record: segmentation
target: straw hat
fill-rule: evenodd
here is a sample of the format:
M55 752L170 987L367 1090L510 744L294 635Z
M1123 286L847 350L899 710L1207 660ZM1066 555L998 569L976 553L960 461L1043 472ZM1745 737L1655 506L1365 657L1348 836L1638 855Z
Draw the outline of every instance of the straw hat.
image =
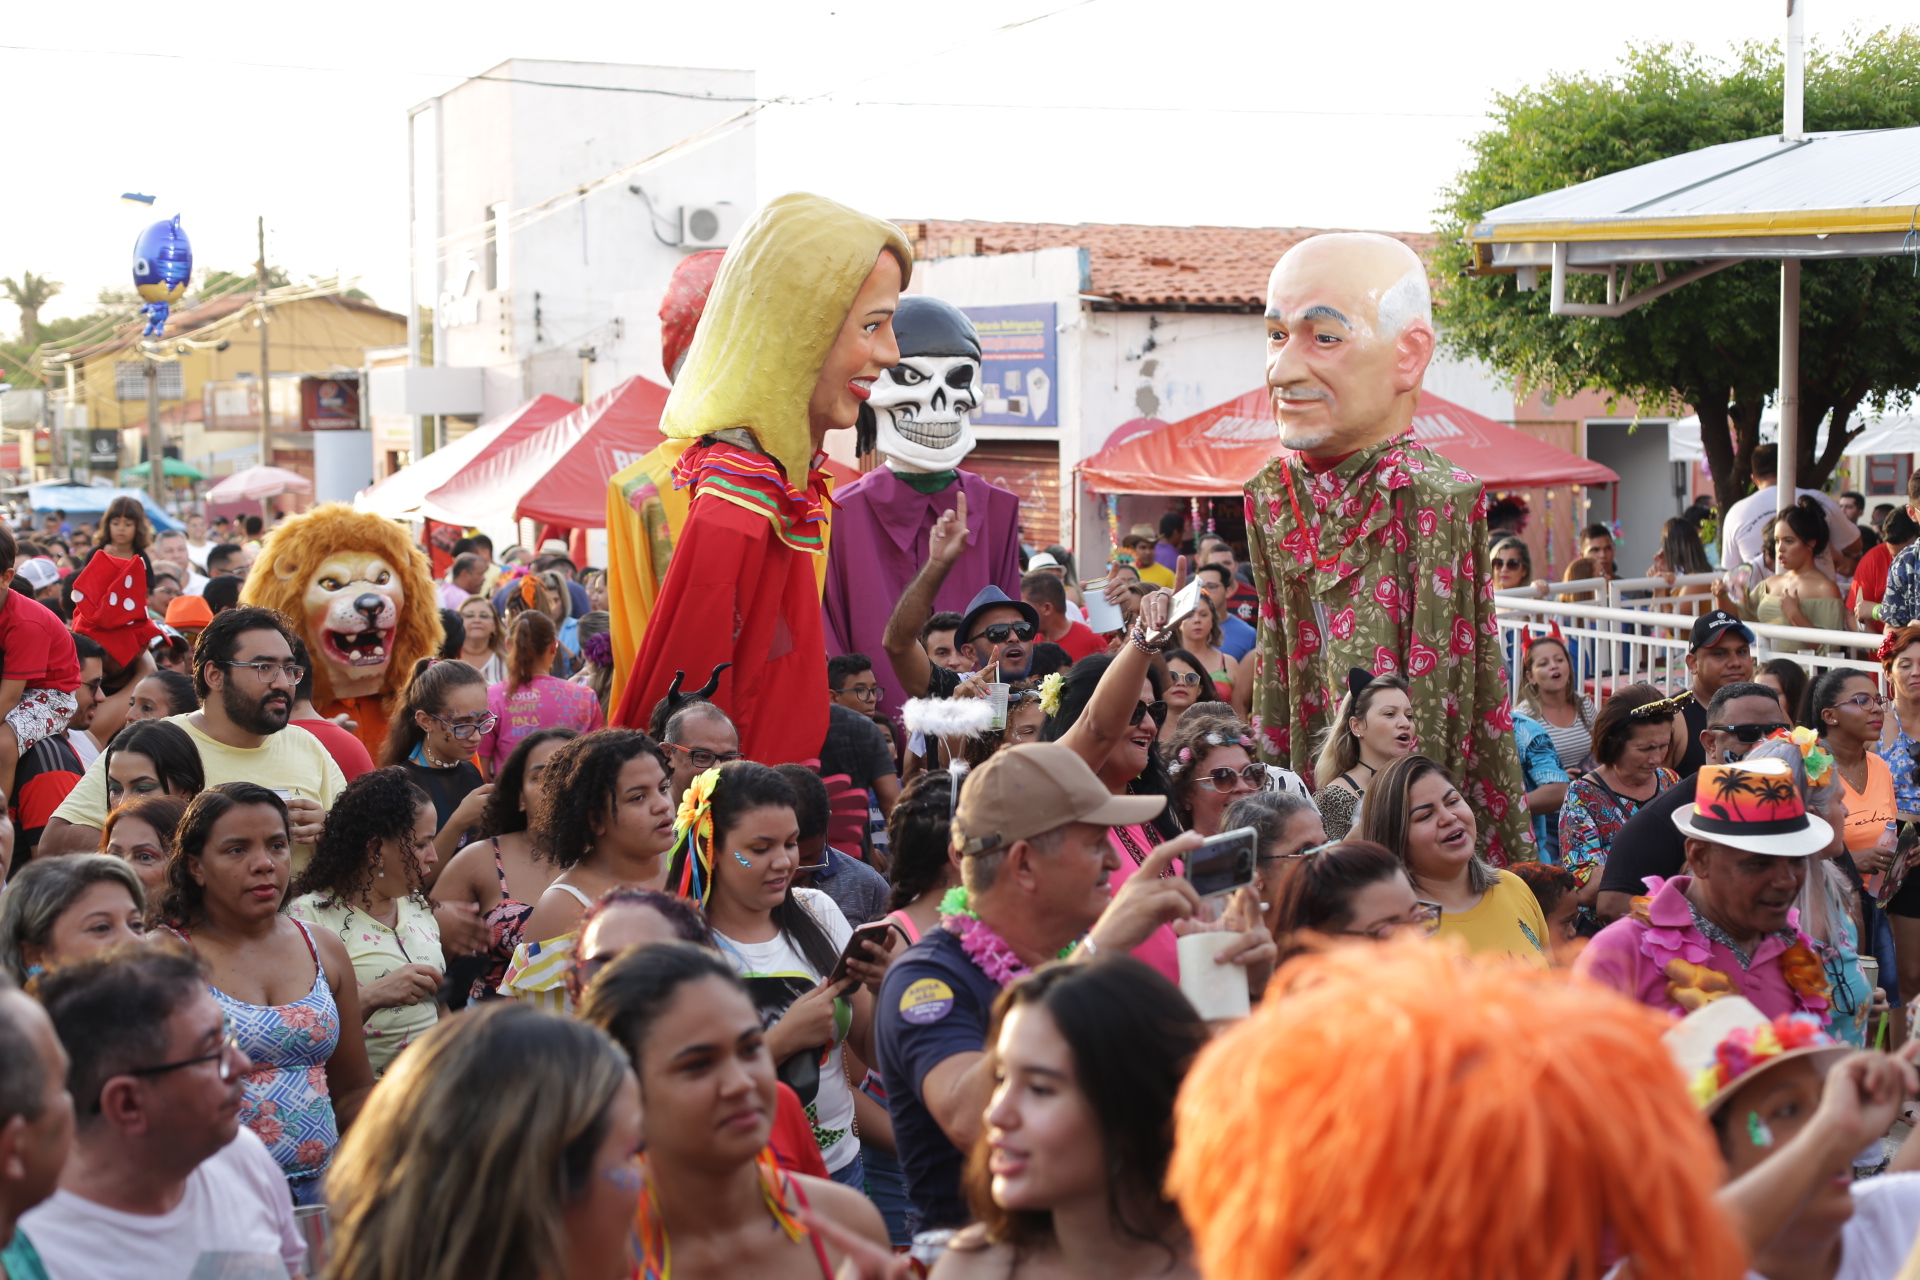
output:
M1707 764L1698 771L1695 804L1675 810L1670 817L1682 834L1744 851L1780 856L1810 856L1830 846L1834 831L1824 819L1807 812L1790 766L1779 759L1750 759L1728 764Z

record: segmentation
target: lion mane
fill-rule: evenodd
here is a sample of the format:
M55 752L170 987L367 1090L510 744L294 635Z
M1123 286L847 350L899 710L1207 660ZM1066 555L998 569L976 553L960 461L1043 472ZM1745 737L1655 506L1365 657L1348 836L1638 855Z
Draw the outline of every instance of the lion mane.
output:
M304 599L312 572L326 556L343 551L362 551L380 556L398 572L405 599L394 635L386 676L381 689L382 705L391 713L417 660L437 654L443 641L438 596L425 553L413 544L406 529L388 518L359 511L344 503L326 503L285 521L269 535L240 595L242 603L275 609L307 645L310 656L321 652L316 636L311 635ZM335 700L327 665L313 657L314 705L323 708Z

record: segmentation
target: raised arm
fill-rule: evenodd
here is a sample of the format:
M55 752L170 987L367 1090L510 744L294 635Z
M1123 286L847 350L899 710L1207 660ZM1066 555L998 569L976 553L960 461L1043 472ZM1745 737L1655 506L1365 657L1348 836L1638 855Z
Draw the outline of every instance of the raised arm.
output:
M941 514L930 533L928 562L909 583L888 619L881 644L907 697L924 697L928 691L932 665L919 641L920 632L933 613L933 601L953 565L969 546L967 501L964 492L956 492L956 507Z
M1157 640L1144 639L1164 630L1172 605L1172 594L1160 589L1141 600L1137 620L1102 677L1081 716L1058 741L1074 750L1097 773L1129 726Z

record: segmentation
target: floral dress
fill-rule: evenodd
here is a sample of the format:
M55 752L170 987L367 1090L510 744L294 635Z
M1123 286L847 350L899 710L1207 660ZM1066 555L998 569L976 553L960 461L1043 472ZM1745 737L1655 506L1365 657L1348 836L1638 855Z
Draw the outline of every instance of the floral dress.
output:
M244 1094L239 1117L268 1147L286 1175L295 1205L321 1204L321 1181L340 1139L325 1069L339 1041L340 1015L307 925L296 920L317 968L313 986L305 997L288 1005L264 1006L238 1001L214 987L210 991L223 1010L242 1050L255 1065L244 1078Z
M1629 819L1679 781L1677 773L1663 767L1656 769L1657 790L1641 801L1620 795L1601 781L1597 770L1571 781L1562 806L1559 824L1559 840L1562 859L1583 886L1604 867L1613 840Z
M1892 775L1895 794L1895 808L1902 815L1920 815L1920 780L1916 780L1916 759L1920 757L1920 743L1907 733L1896 716L1888 715L1888 728L1897 731L1897 736L1890 745L1884 740L1875 750L1887 764Z

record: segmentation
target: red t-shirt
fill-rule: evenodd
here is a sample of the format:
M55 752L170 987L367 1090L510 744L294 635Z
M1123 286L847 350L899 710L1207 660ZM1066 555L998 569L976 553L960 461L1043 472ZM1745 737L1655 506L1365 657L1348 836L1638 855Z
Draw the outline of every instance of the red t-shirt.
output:
M769 1143L780 1166L788 1171L824 1178L829 1176L810 1122L796 1092L783 1082L777 1084L778 1095L775 1122L769 1136Z
M1074 661L1107 651L1107 643L1082 622L1072 622L1065 634L1051 642L1060 646Z
M289 722L305 730L317 738L333 759L348 783L374 767L371 756L359 739L332 721L302 719Z
M0 679L24 681L27 688L71 692L80 684L80 667L72 635L57 615L41 603L8 588L0 606Z
M1882 603L1884 599L1892 562L1892 552L1884 541L1864 553L1857 564L1846 601L1849 612L1854 611L1863 598L1872 603Z

